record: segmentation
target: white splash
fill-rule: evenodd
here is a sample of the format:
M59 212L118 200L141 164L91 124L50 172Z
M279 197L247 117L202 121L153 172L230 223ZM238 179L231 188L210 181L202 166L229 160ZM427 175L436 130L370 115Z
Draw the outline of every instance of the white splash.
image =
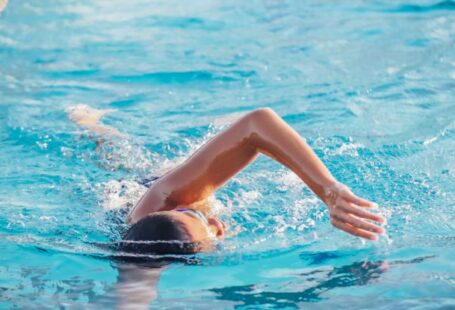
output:
M359 143L343 143L341 146L333 150L327 150L327 154L332 156L339 155L347 155L355 157L359 156L358 155L358 149L362 148L365 146Z
M97 185L101 188L101 197L102 207L107 210L119 209L134 206L146 192L147 188L135 181L127 180L115 181L117 180L113 180L106 183Z

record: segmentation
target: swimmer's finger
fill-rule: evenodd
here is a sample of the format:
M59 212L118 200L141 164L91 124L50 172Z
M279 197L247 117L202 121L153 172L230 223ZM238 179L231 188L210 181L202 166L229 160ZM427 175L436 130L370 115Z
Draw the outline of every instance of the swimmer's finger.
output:
M352 235L364 238L370 240L376 240L378 239L376 235L376 234L356 228L341 221L335 218L332 218L331 221L332 225L337 228L346 232Z
M339 207L345 211L359 217L370 220L380 223L384 223L386 222L385 218L377 214L372 213L346 202L339 203Z
M355 227L364 230L378 234L382 234L385 232L384 228L378 226L371 223L365 221L347 213L340 212L334 215L336 219Z

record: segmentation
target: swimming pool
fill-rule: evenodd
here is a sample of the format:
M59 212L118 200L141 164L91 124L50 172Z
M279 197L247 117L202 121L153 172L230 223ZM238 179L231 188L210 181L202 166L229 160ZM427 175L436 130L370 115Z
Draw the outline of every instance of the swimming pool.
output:
M156 308L218 308L406 309L447 309L455 307L455 103L455 1L338 1L334 2L310 1L127 1L11 1L0 17L0 263L0 308L111 307L117 303L115 290L119 269L95 243L118 241L122 225L109 219L109 210L137 199L141 190L132 186L134 180L150 173L158 173L176 164L238 114L262 106L271 107L309 141L336 177L360 194L379 203L388 219L388 236L375 243L365 243L331 228L325 208L290 172L263 156L220 191L213 204L230 227L229 237L217 252L201 255L198 265L173 264L163 271L157 286ZM130 139L115 145L105 157L94 153L94 144L66 118L65 108L81 102L97 107L118 110L105 118L105 122L129 134ZM146 280L137 280L129 289L131 295L150 285Z

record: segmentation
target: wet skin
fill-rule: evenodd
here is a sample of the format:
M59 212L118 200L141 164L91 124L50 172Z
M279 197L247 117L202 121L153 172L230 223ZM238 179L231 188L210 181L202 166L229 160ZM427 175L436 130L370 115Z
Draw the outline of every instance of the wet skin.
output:
M163 176L153 184L128 216L128 222L132 224L152 213L175 210L182 207L198 210L207 216L210 212L208 197L235 175L252 162L260 154L266 155L290 169L327 205L333 226L350 234L371 240L377 240L379 235L386 231L376 223L385 223L385 218L370 211L376 204L357 196L347 187L337 181L303 138L274 112L268 108L262 108L248 113L209 141L193 154L186 161ZM104 112L84 106L69 112L70 117L80 126L99 135L113 137L120 135L118 131L108 126L100 124L99 120ZM188 215L174 215L195 239L204 237L198 221L192 222ZM219 221L212 219L209 225L215 232Z

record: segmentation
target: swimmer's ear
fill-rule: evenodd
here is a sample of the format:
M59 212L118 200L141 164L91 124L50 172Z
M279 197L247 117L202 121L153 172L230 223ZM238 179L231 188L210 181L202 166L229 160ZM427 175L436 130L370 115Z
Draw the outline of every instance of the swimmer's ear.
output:
M225 234L225 230L226 226L223 222L214 218L207 218L208 224L214 228L216 237L219 238L223 238Z

